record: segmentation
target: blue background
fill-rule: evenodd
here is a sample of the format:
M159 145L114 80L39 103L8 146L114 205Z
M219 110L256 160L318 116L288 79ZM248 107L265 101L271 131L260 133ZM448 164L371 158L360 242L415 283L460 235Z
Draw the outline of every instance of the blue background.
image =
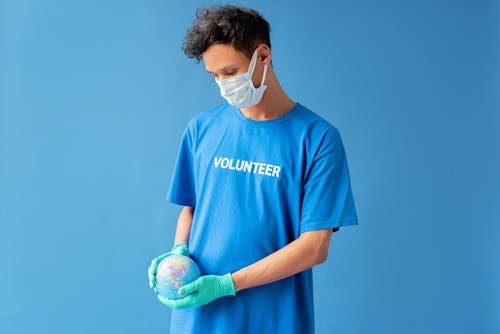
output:
M500 4L493 1L359 1L251 1L233 2L258 9L270 23L274 67L281 84L289 96L327 119L340 130L347 153L359 226L343 228L332 236L328 261L314 268L316 333L500 333L500 291L499 226L500 218ZM165 200L182 131L190 118L209 107L224 102L203 63L197 64L181 52L182 37L194 18L196 7L215 2L185 1L39 1L3 0L0 9L0 333L168 333L170 310L159 302L148 286L147 269L152 258L171 249L180 208Z

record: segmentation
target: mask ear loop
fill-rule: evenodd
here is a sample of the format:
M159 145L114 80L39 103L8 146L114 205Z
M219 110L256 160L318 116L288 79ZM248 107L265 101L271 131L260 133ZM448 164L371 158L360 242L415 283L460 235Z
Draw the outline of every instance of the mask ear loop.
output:
M264 67L263 74L260 86L262 86L264 84L266 77L268 64L264 65Z
M256 49L253 54L251 60L248 71L246 71L250 74L250 78L253 74L253 72L255 68L257 57L257 49Z
M256 48L252 57L249 68L251 68L250 72L249 70L250 78L251 78L253 74L253 72L255 68L257 56L257 50ZM259 87L263 85L265 81L267 73L268 64L267 63L264 67L263 74L260 85Z

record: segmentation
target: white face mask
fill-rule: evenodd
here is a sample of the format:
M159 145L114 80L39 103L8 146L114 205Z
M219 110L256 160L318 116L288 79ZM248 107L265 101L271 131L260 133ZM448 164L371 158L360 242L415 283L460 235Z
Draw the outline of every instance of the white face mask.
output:
M267 68L268 64L265 65L260 86L257 88L254 87L252 79L252 75L254 70L257 58L257 49L256 49L251 59L247 72L241 74L224 80L215 80L218 85L219 85L221 94L230 104L239 108L246 108L258 104L262 98L264 92L267 87L264 83L266 76Z

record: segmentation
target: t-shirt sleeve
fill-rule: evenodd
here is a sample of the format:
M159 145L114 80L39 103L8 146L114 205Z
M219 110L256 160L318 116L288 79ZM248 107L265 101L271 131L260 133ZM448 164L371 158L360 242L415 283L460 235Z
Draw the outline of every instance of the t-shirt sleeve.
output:
M188 125L183 132L177 156L173 174L168 192L166 198L168 201L179 205L195 207L196 200L195 187L193 155L192 146L193 148L193 139L189 124Z
M300 232L331 228L333 232L340 227L350 225L356 225L358 224L356 211L351 188L347 159L342 140L339 132L335 127L327 131L324 136L310 167L307 171L304 180L302 192Z

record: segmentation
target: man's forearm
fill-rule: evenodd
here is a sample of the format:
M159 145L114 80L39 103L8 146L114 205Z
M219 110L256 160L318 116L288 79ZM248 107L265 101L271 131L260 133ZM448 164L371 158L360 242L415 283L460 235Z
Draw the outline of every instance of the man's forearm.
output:
M194 208L186 206L180 212L177 224L175 237L174 241L174 245L180 243L188 244L194 210Z
M319 246L313 244L314 239L298 238L284 247L256 262L233 273L232 276L236 291L273 282L284 278L305 270L313 266L323 262L327 259Z

